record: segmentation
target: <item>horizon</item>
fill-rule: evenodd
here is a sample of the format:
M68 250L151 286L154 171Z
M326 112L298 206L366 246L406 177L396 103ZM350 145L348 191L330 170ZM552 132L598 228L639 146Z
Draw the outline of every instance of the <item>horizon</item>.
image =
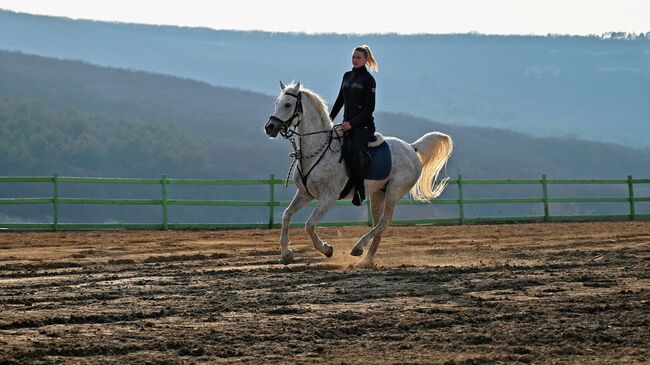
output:
M483 33L453 33L434 35L401 35L392 32L387 35L357 36L328 33L314 36L307 33L275 33L241 30L220 31L207 28L182 28L178 25L140 25L133 23L36 16L9 10L0 12L1 48L41 56L76 60L96 65L164 74L205 82L209 84L275 95L277 80L308 80L307 86L320 92L329 101L336 90L331 76L349 68L348 48L361 42L375 46L383 69L379 77L387 92L379 94L379 104L384 111L405 112L421 117L467 125L482 125L500 127L533 135L588 135L593 139L650 147L638 132L613 130L608 122L626 116L627 124L646 131L647 112L640 95L647 95L647 85L639 78L648 75L647 56L650 32L639 36L626 33L607 34L603 37L576 35L487 35ZM424 93L416 99L395 93L403 83L416 83ZM583 80L565 94L575 103L570 107L552 88L567 89L567 78ZM401 69L414 49L421 61L408 72ZM612 79L620 80L608 92L600 87L588 88L584 86ZM294 63L274 62L297 50ZM597 120L602 124L602 129L594 130L588 127ZM523 92L522 85L529 85L530 92ZM612 100L618 100L609 108L603 108ZM637 104L632 109L626 104L633 101ZM516 120L526 120L532 124L521 123ZM492 77L498 83L487 82ZM521 99L522 92L530 95ZM590 116L597 109L597 116Z
M181 8L175 1L158 2L140 1L135 5L123 0L90 5L86 2L75 0L63 0L54 4L35 1L0 1L0 9L20 14L112 23L197 28L228 31L243 31L316 35L438 35L459 34L531 36L605 36L611 34L647 35L650 31L642 14L650 13L650 5L638 0L627 0L613 5L602 2L578 0L565 4L558 0L528 2L524 7L515 0L496 0L488 4L471 0L464 0L450 4L439 3L415 4L408 0L399 8L378 4L362 9L369 14L368 20L350 25L339 20L340 15L331 9L317 9L308 14L292 9L281 13L269 4L257 1L243 1L227 6L198 4L197 0L187 0ZM334 8L346 2L336 0L329 6ZM590 11L589 17L585 15L585 8L586 4ZM465 9L466 5L472 5L472 12ZM291 22L276 19L292 18Z
M70 21L93 22L108 24L125 25L178 28L185 29L202 29L219 32L264 33L315 36L388 36L392 35L403 36L446 36L467 35L503 37L513 36L514 37L581 37L614 38L618 38L622 35L635 37L650 38L650 30L643 32L614 30L601 33L575 34L563 33L548 33L544 34L528 33L487 33L475 31L437 33L409 33L387 32L363 33L345 33L329 32L325 31L321 32L297 31L277 31L258 29L234 29L214 28L207 26L198 26L171 24L140 23L127 21L113 20L103 20L84 18L75 18L64 16L28 13L0 7L0 12L8 12L13 14L66 20Z

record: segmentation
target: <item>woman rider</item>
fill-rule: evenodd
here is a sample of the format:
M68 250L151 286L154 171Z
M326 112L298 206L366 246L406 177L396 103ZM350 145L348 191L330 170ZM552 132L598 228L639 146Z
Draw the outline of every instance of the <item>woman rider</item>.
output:
M343 122L341 127L344 132L344 147L346 164L350 172L350 178L355 187L355 191L352 203L358 206L365 198L363 162L363 152L369 141L373 138L375 130L373 114L375 107L375 91L376 85L374 77L367 71L366 64L371 70L378 71L378 65L370 49L366 44L354 48L352 56L352 70L346 72L343 77L339 93L330 113L330 117L333 121L343 105L345 105Z

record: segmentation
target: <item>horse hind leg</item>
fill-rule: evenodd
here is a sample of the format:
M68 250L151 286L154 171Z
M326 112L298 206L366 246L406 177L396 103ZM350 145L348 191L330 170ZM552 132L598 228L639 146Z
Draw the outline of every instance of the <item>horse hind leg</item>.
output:
M364 235L354 247L363 247L372 239L372 244L366 256L357 265L357 267L373 267L374 263L373 260L381 240L381 236L392 220L393 213L398 201L402 196L401 192L397 192L388 188L384 202L384 208L381 216L374 228Z
M372 217L373 227L377 225L380 219L384 209L385 199L385 192L380 190L375 192L371 193L370 197L371 213ZM353 256L361 256L364 251L364 246L367 241L359 241L353 248L350 254ZM373 239L373 243L377 239L376 235ZM381 234L379 234L379 241L381 238Z

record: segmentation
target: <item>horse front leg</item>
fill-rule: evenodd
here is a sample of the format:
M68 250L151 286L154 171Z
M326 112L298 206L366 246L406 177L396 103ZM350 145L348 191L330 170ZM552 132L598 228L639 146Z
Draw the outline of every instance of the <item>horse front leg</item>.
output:
M309 234L315 248L327 257L331 257L333 254L333 247L328 243L321 240L315 231L316 226L318 222L335 203L338 198L338 194L321 198L319 203L307 221L305 227L306 232Z
M283 264L286 265L290 264L293 260L293 250L289 248L289 243L290 243L288 234L291 217L298 211L308 204L314 198L298 189L291 202L288 207L284 210L282 218L282 225L280 241L280 246Z

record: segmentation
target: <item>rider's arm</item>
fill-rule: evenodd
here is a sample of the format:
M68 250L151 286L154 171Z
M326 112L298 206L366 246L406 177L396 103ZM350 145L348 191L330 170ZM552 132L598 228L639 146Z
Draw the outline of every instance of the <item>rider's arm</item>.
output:
M342 107L344 103L343 94L343 81L342 81L337 98L333 106L329 116L332 121L333 121L339 112ZM345 78L345 74L343 78L344 80Z

